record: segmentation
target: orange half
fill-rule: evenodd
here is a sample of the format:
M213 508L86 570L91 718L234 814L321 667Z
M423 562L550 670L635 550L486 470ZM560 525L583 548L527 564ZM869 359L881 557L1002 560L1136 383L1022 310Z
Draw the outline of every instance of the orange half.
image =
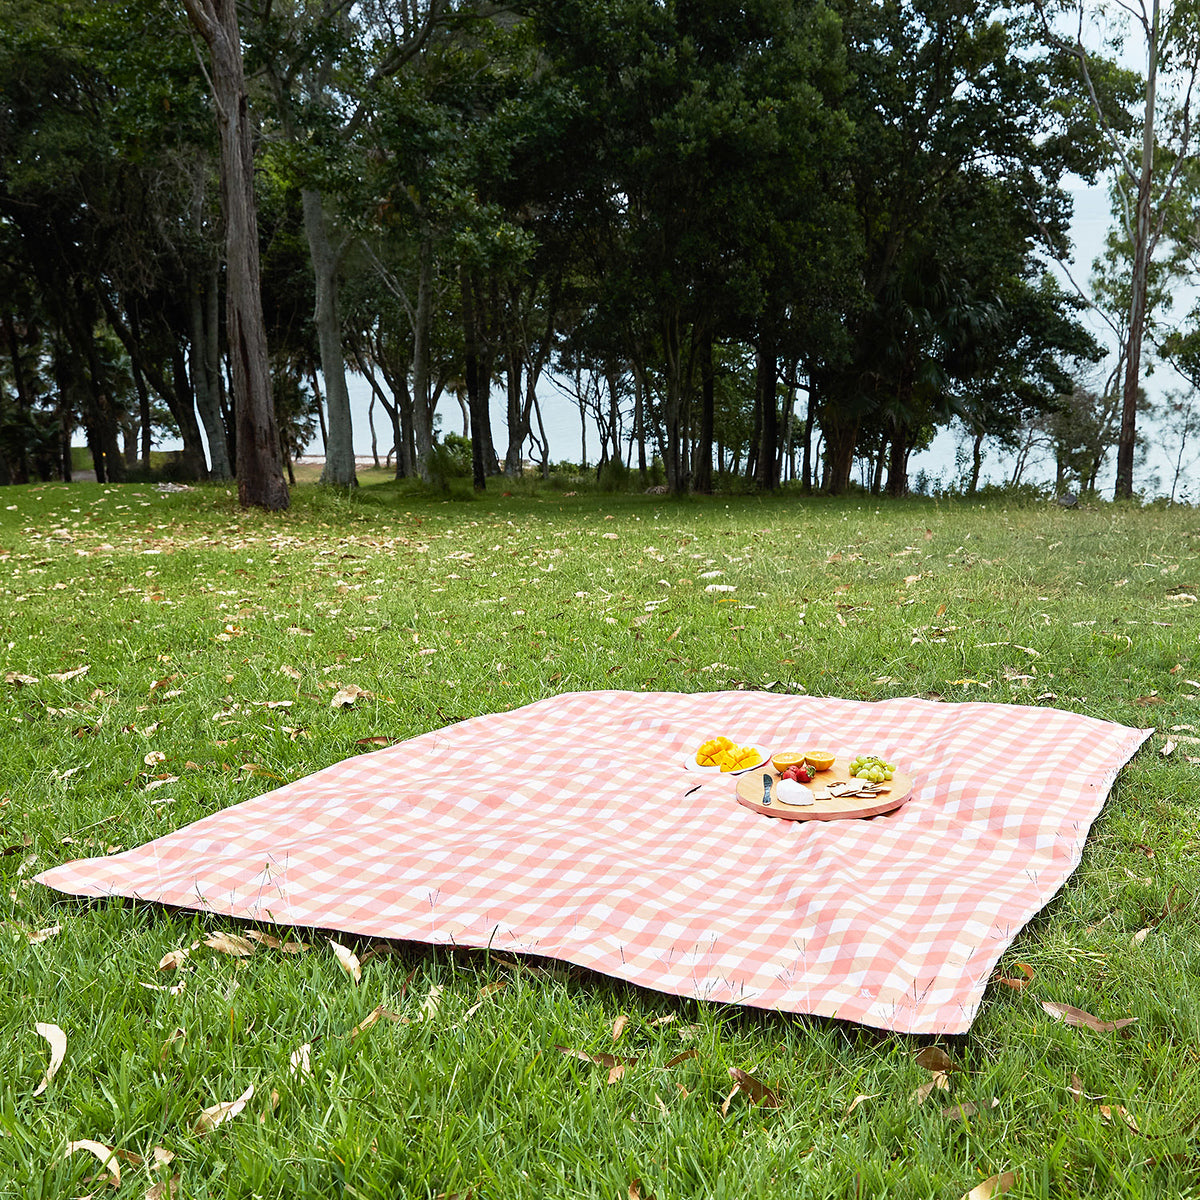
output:
M805 754L800 752L782 752L772 755L772 764L777 772L782 773L792 766L802 764L806 759Z
M824 771L832 768L835 761L835 754L822 750L811 750L804 753L803 757L816 771Z

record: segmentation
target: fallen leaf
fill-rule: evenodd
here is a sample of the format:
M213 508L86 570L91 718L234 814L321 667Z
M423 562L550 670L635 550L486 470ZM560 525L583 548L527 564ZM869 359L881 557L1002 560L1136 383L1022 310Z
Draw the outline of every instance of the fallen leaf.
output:
M1141 1133L1135 1120L1125 1107L1121 1105L1109 1105L1103 1104L1099 1106L1100 1114L1105 1123L1113 1123L1118 1116L1124 1122L1130 1130L1136 1133Z
M50 1043L50 1058L42 1079L32 1095L36 1096L45 1091L54 1078L65 1057L67 1041L64 1031L56 1024L37 1022L35 1028L38 1034Z
M166 754L161 751L153 751L146 754L143 759L144 765L152 767L166 761Z
M394 737L389 737L381 735L376 735L355 740L357 745L363 745L388 746L399 742L405 739Z
M627 1195L627 1200L654 1200L653 1193L642 1194L642 1182L640 1178L635 1178L629 1183ZM660 1107L665 1109L660 1100Z
M612 1039L615 1043L620 1038L628 1023L628 1018L626 1014L620 1014L614 1021L612 1028Z
M330 944L342 968L353 980L356 984L361 981L361 966L358 957L349 949L334 939L330 939Z
M312 1072L310 1060L311 1043L304 1043L290 1055L290 1073L304 1079L312 1078Z
M287 664L282 664L279 669L280 673L296 681L302 680L302 672L294 667Z
M1177 743L1172 740L1167 740L1160 749L1159 753L1162 757L1166 757L1173 753L1177 747Z
M991 1198L1009 1191L1018 1182L1017 1172L1009 1171L990 1177L979 1184L961 1198L961 1200L991 1200Z
M84 675L90 671L90 664L84 665L69 671L61 673L50 673L47 678L60 682L65 682Z
M914 1090L911 1098L918 1106L922 1104L934 1090L949 1090L949 1076L944 1072L939 1071L934 1074L931 1079Z
M381 1019L385 1018L392 1021L402 1021L406 1020L399 1014L388 1010L381 1004L374 1009L359 1023L351 1030L350 1037L351 1041L370 1028Z
M26 942L31 945L39 944L55 936L62 931L62 926L58 924L38 930L30 932L26 934Z
M8 671L5 676L5 682L18 687L23 686L34 685L40 682L39 678L13 671Z
M172 1046L177 1042L184 1040L187 1036L185 1030L177 1027L172 1033L164 1042L160 1048L159 1057L159 1062L162 1063L166 1062L170 1055Z
M921 1050L915 1057L916 1064L929 1071L936 1073L944 1073L958 1069L943 1049L936 1046L930 1046Z
M999 1106L999 1098L993 1097L990 1103L986 1104L982 1107L973 1102L966 1102L944 1107L941 1111L942 1117L962 1120L980 1113L984 1113Z
M1116 1021L1104 1021L1089 1013L1073 1006L1049 1001L1041 1001L1041 1007L1051 1016L1062 1021L1068 1025L1088 1028L1098 1032L1111 1032L1136 1022L1136 1017L1121 1018Z
M360 688L356 685L350 684L338 688L330 702L330 706L335 709L350 707L360 698L368 699L373 698L373 693Z
M607 1053L591 1054L587 1052L566 1047L560 1045L555 1047L566 1056L608 1068L609 1073L606 1082L611 1085L619 1080L628 1068L636 1064L638 1058L631 1058L623 1059Z
M501 981L487 985L480 989L479 998L463 1015L459 1023L464 1023L478 1011L486 1002L489 996L506 986L505 982Z
M1146 695L1137 697L1132 702L1135 706L1144 707L1148 707L1158 705L1164 703L1162 697L1155 695Z
M997 977L996 982L1018 991L1022 990L1027 987L1034 977L1034 969L1027 963L1015 963L1015 969L1021 972L1022 978L1003 976Z
M119 1163L116 1155L112 1148L94 1140L86 1139L81 1139L67 1143L64 1152L64 1158L69 1156L80 1150L86 1151L94 1155L106 1170L108 1174L107 1182L115 1188L120 1188L121 1176Z
M257 930L251 930L246 933L246 938L269 948L290 954L296 954L304 952L309 948L307 944L301 942L291 941L285 942L274 936Z
M182 966L193 951L199 946L200 942L196 941L187 947L178 948L167 953L159 960L158 971L175 970Z
M875 1097L879 1094L857 1094L854 1098L846 1110L845 1116L849 1116L858 1106Z
M781 1106L781 1101L777 1093L764 1083L752 1075L738 1068L729 1068L729 1075L734 1080L736 1087L748 1095L752 1103L767 1107L776 1108Z
M254 1094L254 1088L251 1083L239 1098L233 1101L219 1103L202 1110L194 1126L194 1131L203 1134L236 1117L245 1107Z
M204 945L221 953L237 957L247 957L255 952L255 946L250 940L240 935L218 932L203 940Z
M160 1180L147 1190L144 1196L144 1200L176 1200L182 1196L181 1178L179 1174Z
M1151 927L1145 927L1136 931L1131 940L1131 946L1135 946L1142 943L1151 931Z
M675 1055L664 1064L664 1068L670 1068L690 1059L699 1057L699 1050L692 1048Z
M431 986L422 1005L420 1016L422 1020L432 1020L438 1016L441 1004L441 999L444 993L444 986L435 984Z

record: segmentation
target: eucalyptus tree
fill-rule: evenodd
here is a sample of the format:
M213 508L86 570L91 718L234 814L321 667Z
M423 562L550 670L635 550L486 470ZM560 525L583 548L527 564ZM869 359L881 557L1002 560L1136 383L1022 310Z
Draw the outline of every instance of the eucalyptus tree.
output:
M1109 150L1121 235L1129 247L1128 302L1120 335L1120 357L1123 368L1121 428L1117 454L1115 496L1120 499L1133 496L1137 417L1141 394L1142 350L1151 303L1153 259L1168 219L1172 194L1195 154L1194 128L1200 72L1200 1L1191 0L1133 0L1121 4L1145 53L1146 72L1135 101L1124 108L1114 105L1102 86L1105 63L1096 63L1096 50L1089 45L1091 12L1082 0L1038 0L1047 39L1077 67L1078 77Z
M345 374L345 353L339 298L339 270L356 234L341 217L338 193L354 189L362 167L362 130L372 119L377 92L386 81L409 66L420 55L445 12L447 0L369 0L351 5L342 0L247 0L247 15L256 66L264 72L273 93L277 124L290 145L292 164L297 173L314 279L314 319L325 386L329 425L322 483L346 487L356 485L351 414Z
M254 184L254 154L236 0L182 0L189 18L210 49L212 94L220 139L221 188L226 238L226 331L234 390L238 492L240 504L274 511L288 507L289 495L283 476L279 436L274 410L261 297L259 247Z

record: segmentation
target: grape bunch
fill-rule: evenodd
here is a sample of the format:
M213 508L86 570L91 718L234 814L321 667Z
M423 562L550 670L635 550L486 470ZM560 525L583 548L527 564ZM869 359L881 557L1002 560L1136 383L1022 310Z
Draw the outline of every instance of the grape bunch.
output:
M849 770L851 777L862 779L874 783L880 783L893 779L895 769L893 764L889 763L877 756L860 754L854 758L850 765Z

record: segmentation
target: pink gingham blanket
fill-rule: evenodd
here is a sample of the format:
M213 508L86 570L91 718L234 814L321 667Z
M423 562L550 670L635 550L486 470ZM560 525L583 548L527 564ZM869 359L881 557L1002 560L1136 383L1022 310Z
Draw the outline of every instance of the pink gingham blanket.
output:
M1151 732L1045 708L900 699L871 703L737 691L703 694L600 692L559 695L507 713L482 716L347 760L122 854L66 863L37 876L51 887L82 896L120 895L273 923L552 956L657 990L698 999L834 1017L907 1033L960 1033L969 1029L1000 953L1076 869L1085 838L1118 772ZM734 778L687 772L682 759L703 740L718 733L771 750L825 747L840 756L878 752L916 778L913 798L892 813L867 820L800 822L765 818L736 803ZM703 789L684 800L680 793L703 779Z

